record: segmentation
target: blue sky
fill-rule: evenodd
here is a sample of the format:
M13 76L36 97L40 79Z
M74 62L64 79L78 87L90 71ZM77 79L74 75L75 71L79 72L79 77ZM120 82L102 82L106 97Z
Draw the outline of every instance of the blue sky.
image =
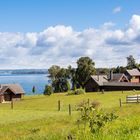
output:
M127 0L1 0L0 3L0 31L15 32L33 32L40 31L47 27L52 26L59 25L59 24L67 26L69 25L71 26L76 30L82 30L86 28L93 27L98 27L104 23L105 22L111 21L116 23L117 27L121 28L125 28L124 27L127 21L131 18L132 14L139 14L140 12L140 7L139 9L140 1L138 0L133 1ZM120 13L115 14L111 11L115 8L119 6L123 9Z
M76 66L76 61L79 57L84 56L89 56L95 61L96 67L115 67L119 65L126 66L126 57L129 55L133 55L136 59L139 64L140 62L140 54L138 50L140 49L140 1L138 0L133 1L127 0L1 0L0 3L0 69L19 68L47 68L54 64L66 67L69 65Z

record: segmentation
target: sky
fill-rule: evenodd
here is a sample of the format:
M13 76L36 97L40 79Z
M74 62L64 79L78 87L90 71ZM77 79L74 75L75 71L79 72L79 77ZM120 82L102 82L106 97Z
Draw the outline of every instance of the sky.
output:
M139 9L140 1L138 0L131 1L129 0L4 0L0 2L0 69L8 69L39 68L48 68L52 65L59 65L66 68L69 65L76 67L76 63L77 59L83 56L88 56L92 58L96 67L115 67L120 65L126 66L126 56L133 55L137 62L140 63L140 7Z

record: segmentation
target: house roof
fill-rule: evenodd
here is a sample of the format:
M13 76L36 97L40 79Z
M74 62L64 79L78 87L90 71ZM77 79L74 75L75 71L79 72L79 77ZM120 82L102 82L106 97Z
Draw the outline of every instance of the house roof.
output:
M0 94L2 94L8 89L9 89L15 94L24 94L25 92L21 86L22 85L16 84L1 84Z
M123 76L124 77L125 77L127 81L129 81L127 77L126 78L125 74L121 73L113 73L113 76L111 80L108 81L110 82L114 82L112 81L116 82L114 81L119 82L120 82Z
M113 75L112 79L109 80L111 81L119 81L123 74L121 73L113 73Z
M127 73L131 76L140 76L140 73L138 69L133 69L131 70L126 70Z
M105 82L104 81L103 86L120 86L133 87L140 87L140 83L136 83L126 82Z
M101 86L101 84L102 86L104 82L108 82L107 75L92 75L91 77L97 84Z

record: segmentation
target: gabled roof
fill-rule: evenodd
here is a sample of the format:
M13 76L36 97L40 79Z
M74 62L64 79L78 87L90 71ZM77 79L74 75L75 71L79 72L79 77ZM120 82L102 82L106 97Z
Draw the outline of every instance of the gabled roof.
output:
M114 82L112 81L116 82L114 81L119 82L120 82L123 77L125 77L126 80L129 81L127 77L126 78L125 74L121 73L114 73L112 78L114 78L109 81L110 82Z
M102 86L104 82L108 82L107 75L92 75L91 77L97 84L101 86L101 84Z
M110 79L110 81L119 81L123 74L122 73L113 73L113 75L112 75L112 79ZM110 77L108 76L108 77ZM108 79L109 79L109 78Z
M133 69L131 70L126 70L127 73L131 76L140 76L140 73L138 69Z
M22 87L18 84L3 84L1 85L0 94L2 94L8 89L9 89L15 94L24 94L25 92Z

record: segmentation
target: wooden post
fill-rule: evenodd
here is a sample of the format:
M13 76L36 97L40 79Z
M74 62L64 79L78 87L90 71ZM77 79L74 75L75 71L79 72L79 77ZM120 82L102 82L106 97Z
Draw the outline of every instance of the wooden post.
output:
M137 94L137 104L139 101L139 99Z
M119 102L120 108L122 106L122 102L120 97Z
M104 89L102 89L102 94L104 94Z
M90 105L90 101L88 97L87 105L88 103L88 107Z
M59 99L58 101L58 111L62 110L61 109L61 104Z
M11 101L11 109L13 109L13 98Z
M69 103L69 114L71 117L71 105Z
M123 94L123 91L122 92Z

